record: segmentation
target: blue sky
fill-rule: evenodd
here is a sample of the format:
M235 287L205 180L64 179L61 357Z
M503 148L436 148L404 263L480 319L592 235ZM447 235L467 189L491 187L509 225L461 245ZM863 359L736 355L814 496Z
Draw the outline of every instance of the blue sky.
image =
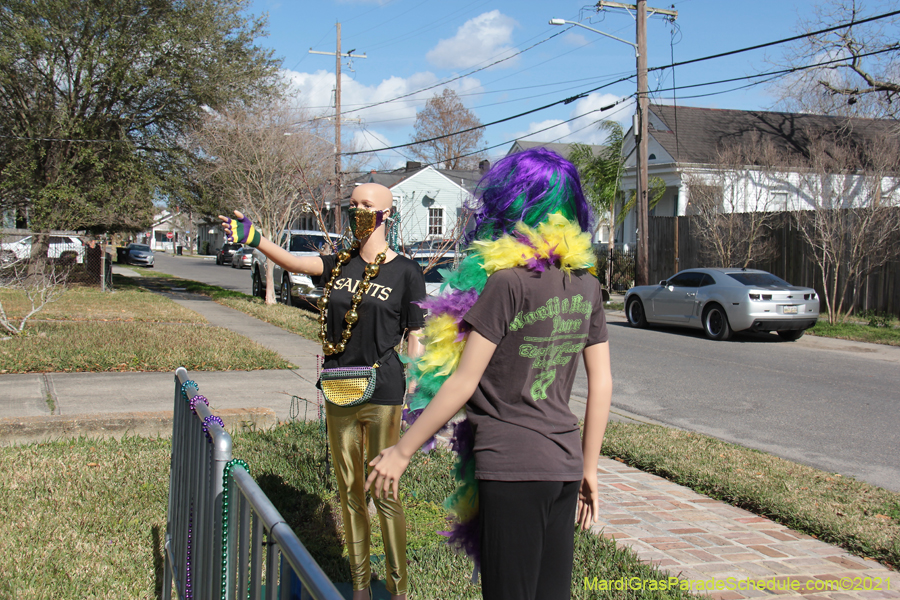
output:
M342 67L342 104L345 111L392 99L463 75L447 85L459 94L466 105L485 123L537 108L634 73L635 61L632 47L584 29L548 25L550 17L576 21L633 42L635 33L634 17L622 10L608 9L598 14L591 6L565 0L544 3L534 0L354 0L303 2L296 0L254 0L250 6L253 13L268 12L270 35L259 43L274 49L298 102L313 115L332 115L335 57L309 54L308 50L335 51L335 22L342 24L342 51L368 55ZM650 67L706 56L796 35L800 18L808 18L816 2L801 0L759 0L749 3L726 0L675 0L676 27L656 16L648 22L648 63ZM344 115L345 142L365 150L409 142L416 112L442 86L402 99ZM485 145L501 144L610 104L635 92L634 79L604 88L566 105L560 105L485 129ZM650 91L682 86L754 74L774 68L766 60L781 58L781 48L771 48L650 73ZM677 91L677 104L718 108L769 109L777 102L773 91L765 85L727 92L744 82ZM634 105L627 101L606 112L596 112L536 134L527 140L600 143L604 139L594 122L605 117L629 125ZM404 149L367 155L367 168L392 168L413 157ZM652 101L672 104L672 91L651 93ZM522 51L516 56L475 74L469 72ZM489 151L491 159L504 155L510 143ZM672 4L649 1L648 7L670 8ZM726 92L692 99L687 96L713 92Z

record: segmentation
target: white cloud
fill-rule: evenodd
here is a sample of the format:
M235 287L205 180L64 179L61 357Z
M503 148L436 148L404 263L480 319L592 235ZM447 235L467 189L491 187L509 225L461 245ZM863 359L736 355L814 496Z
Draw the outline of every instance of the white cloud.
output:
M394 99L419 89L432 86L437 82L436 76L429 72L420 72L406 78L393 76L374 85L365 85L342 72L342 113L356 108ZM344 115L344 119L350 127L353 119L360 119L372 129L395 129L413 126L416 114L434 94L440 92L442 88L435 88L408 97ZM333 115L333 91L335 80L334 72L321 70L314 73L304 73L284 70L283 75L289 84L300 105L308 107L314 115ZM459 93L477 93L482 89L479 79L468 77L454 82L449 87Z
M461 26L454 37L440 40L435 47L426 54L426 59L437 67L452 69L466 69L480 64L491 58L498 59L515 52L512 42L512 33L517 23L513 18L503 15L497 9L471 19ZM501 63L503 67L512 67L516 60Z
M579 33L573 32L567 32L561 39L568 45L579 47L584 46L589 44L595 40L590 41L583 35Z
M598 121L612 120L620 123L626 131L630 127L631 117L634 111L634 101L629 100L603 112L589 112L612 104L621 98L611 94L600 94L592 93L574 103L568 118L586 115L564 124L565 119L550 119L543 121L530 123L527 129L516 134L515 138L524 137L529 141L534 141L572 143L603 144L607 134L598 128ZM538 133L533 133L558 124L559 125Z

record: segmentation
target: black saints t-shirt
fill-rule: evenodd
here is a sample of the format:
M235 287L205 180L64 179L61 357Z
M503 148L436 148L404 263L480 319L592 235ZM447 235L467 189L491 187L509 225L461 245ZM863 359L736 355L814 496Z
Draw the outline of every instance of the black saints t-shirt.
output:
M369 288L357 308L358 320L352 327L352 334L344 352L325 357L324 368L334 368L344 366L371 366L390 349L399 344L405 332L420 329L424 324L423 310L413 302L425 299L426 293L423 272L418 263L398 254L391 260L381 265L379 274L371 279ZM354 252L353 257L341 270L332 290L328 304L327 339L335 343L339 342L346 324L344 318L350 308L352 297L363 279L366 262ZM383 405L397 405L402 403L406 385L403 367L395 351L390 353L377 372L376 387L370 403ZM323 275L319 278L321 286L331 279L331 272L337 262L336 254L323 256Z

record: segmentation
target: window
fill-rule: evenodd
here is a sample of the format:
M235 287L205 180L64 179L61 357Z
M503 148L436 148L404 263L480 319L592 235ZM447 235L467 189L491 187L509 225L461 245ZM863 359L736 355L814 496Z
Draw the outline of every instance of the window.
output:
M428 208L428 236L443 236L443 229L444 211L443 207Z
M772 192L771 197L772 200L770 210L776 211L779 210L789 210L788 201L788 192Z
M321 252L325 246L329 245L329 241L324 234L299 234L291 236L289 252Z
M769 273L763 272L738 272L734 273L728 273L729 276L746 286L755 287L768 287L772 288L789 287L790 284L779 278Z
M673 277L667 282L669 286L680 287L699 287L704 273L692 272L683 272Z

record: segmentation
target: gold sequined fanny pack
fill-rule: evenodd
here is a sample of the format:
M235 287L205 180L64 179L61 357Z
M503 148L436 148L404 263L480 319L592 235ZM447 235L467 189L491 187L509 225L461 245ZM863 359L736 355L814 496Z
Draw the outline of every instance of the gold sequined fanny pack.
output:
M377 370L393 350L391 347L373 366L347 367L340 367L321 370L317 386L327 401L337 406L348 407L366 403L373 395L377 379Z

